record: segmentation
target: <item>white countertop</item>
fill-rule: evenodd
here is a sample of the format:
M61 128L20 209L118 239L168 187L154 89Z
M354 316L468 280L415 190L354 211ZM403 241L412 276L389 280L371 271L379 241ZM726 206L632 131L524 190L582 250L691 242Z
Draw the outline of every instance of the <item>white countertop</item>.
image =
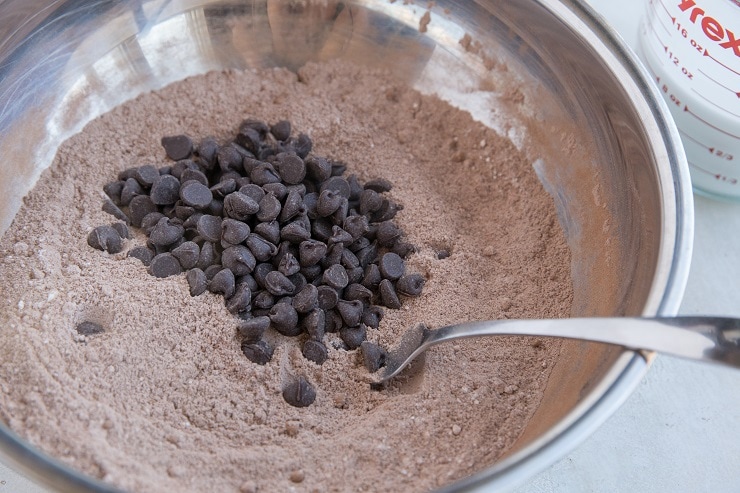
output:
M740 492L740 372L659 355L641 385L624 405L593 435L567 456L517 489L515 493L658 492L683 493L709 492L718 493ZM740 205L720 202L695 196L695 242L690 276L680 312L684 314L740 315ZM588 0L633 47L637 34L637 23L642 13L644 0ZM0 464L0 493L46 493L42 489Z

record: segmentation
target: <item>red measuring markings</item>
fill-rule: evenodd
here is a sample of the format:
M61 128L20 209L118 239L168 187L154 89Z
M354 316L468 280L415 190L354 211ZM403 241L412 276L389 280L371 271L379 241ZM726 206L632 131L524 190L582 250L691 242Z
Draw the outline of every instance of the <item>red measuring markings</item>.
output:
M698 71L708 79L714 82L723 88L729 91L734 93L739 99L740 97L740 91L735 91L731 88L727 86L723 83L722 82L715 79L705 72L703 70L699 69Z
M655 13L655 15L650 17L649 22L652 29L653 27L653 21L657 19L659 24L665 30L668 35L672 34L670 30L660 19L663 17L659 15L655 6L656 3L659 3L668 14L668 11L663 3L659 1L658 2L654 2L650 2L653 6L653 10ZM671 17L672 23L675 23L675 17Z
M661 5L667 14L670 16L671 14L667 7L665 5L661 0L658 0L657 3ZM671 16L671 20L675 23L675 17Z
M721 150L714 147L710 147L694 138L680 129L678 130L681 135L682 139L686 139L691 141L704 148L711 154L727 161L731 161L735 158L733 155Z
M717 173L712 172L702 168L702 167L698 166L690 161L688 161L689 166L701 172L711 176L715 178L716 180L727 183L731 185L738 185L738 179Z
M740 72L737 71L723 63L711 55L710 55L708 50L705 48L703 55L710 58L711 59L720 65L740 76Z
M716 103L702 94L701 92L692 87L691 90L695 93L701 98L723 111L733 116L740 118L740 115L734 113L730 111L726 108Z
M684 112L688 113L693 117L706 125L716 130L733 138L740 140L740 136L734 134L726 131L708 122L697 115L691 111L688 107L688 105L684 105Z

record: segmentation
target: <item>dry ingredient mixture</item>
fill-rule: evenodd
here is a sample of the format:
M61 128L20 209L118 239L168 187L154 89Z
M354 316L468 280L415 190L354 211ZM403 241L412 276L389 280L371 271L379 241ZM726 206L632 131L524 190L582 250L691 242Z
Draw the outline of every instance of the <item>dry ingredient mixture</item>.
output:
M556 342L526 338L472 340L436 347L427 354L424 367L380 391L370 390L359 350L346 351L335 334L325 335L328 358L321 366L303 357L298 339L271 333L275 349L271 362L261 366L244 358L233 319L220 295L208 292L193 298L184 275L157 278L126 251L144 243L144 234L135 231L120 253L110 254L88 247L87 234L113 218L101 209L101 189L117 172L147 161L157 166L166 159L158 137L183 133L201 138L210 135L225 139L234 135L234 123L252 115L269 122L288 120L314 140L314 152L346 163L362 182L382 177L394 182L389 196L404 208L394 219L417 249L407 260L408 269L427 278L422 295L408 300L400 310L387 310L378 329L367 330L367 339L386 347L394 344L407 327L421 321L433 327L471 319L568 316L571 303L570 256L552 204L529 163L511 143L440 100L417 93L385 74L338 63L306 65L297 75L283 69L212 73L186 80L131 101L98 118L60 147L57 157L28 196L1 243L0 419L28 441L77 469L126 489L144 492L187 491L426 491L466 476L494 462L514 442L538 404L559 347ZM281 397L282 388L299 375L316 384L316 399L309 408L292 407Z

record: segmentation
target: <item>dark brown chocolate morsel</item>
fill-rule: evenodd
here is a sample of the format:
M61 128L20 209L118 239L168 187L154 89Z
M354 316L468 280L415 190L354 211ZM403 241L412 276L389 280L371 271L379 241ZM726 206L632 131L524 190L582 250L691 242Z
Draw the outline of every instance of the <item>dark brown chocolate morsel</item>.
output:
M293 407L306 407L312 404L316 398L316 392L313 386L305 377L299 375L299 377L285 386L282 392L284 400Z
M113 254L118 253L123 249L123 242L121 237L117 231L111 226L98 226L89 233L87 239L88 246Z
M304 342L302 349L302 353L305 358L321 366L328 358L328 352L326 347L323 342L312 339L309 339Z
M199 268L193 268L187 271L186 276L189 286L190 295L194 297L204 293L207 288L208 282L206 274Z
M180 274L182 272L182 268L177 258L168 252L157 254L154 258L153 258L149 266L149 273L155 277L162 278Z
M89 321L83 321L76 325L76 330L79 334L87 336L98 334L105 332L104 327L97 323Z
M363 362L368 372L373 373L377 371L384 366L387 353L383 348L369 341L364 341L361 345L361 350L363 358Z
M166 136L161 138L161 144L169 158L175 161L186 159L191 156L193 149L193 142L187 135L176 135L174 136Z
M271 360L273 353L273 349L266 341L262 340L255 342L249 342L245 340L241 345L241 349L244 355L251 361L260 365L265 365Z

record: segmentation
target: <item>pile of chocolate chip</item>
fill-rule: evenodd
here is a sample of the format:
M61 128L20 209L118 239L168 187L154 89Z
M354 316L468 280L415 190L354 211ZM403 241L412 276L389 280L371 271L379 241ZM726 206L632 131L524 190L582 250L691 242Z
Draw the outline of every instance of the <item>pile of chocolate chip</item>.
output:
M291 123L283 120L269 127L265 122L249 119L242 123L234 140L222 145L209 136L196 143L186 135L163 137L161 142L172 163L158 168L149 164L123 170L116 180L103 187L108 197L102 209L147 233L147 245L132 248L127 255L140 259L154 277L167 277L185 272L192 297L207 291L223 295L228 310L239 317L238 329L243 353L254 363L267 364L274 350L262 337L269 326L287 337L306 335L301 346L304 357L320 365L328 358L323 334L337 331L347 349L356 349L365 341L367 328L378 328L385 307L398 310L403 296L419 296L425 281L422 275L405 272L405 259L414 249L393 220L400 207L386 196L392 185L385 179L374 179L362 185L354 174L344 178L346 164L312 154L312 140L306 135L291 136ZM95 228L88 236L90 246L113 253L121 252L128 233L123 223ZM307 405L304 399L285 398L295 405Z

